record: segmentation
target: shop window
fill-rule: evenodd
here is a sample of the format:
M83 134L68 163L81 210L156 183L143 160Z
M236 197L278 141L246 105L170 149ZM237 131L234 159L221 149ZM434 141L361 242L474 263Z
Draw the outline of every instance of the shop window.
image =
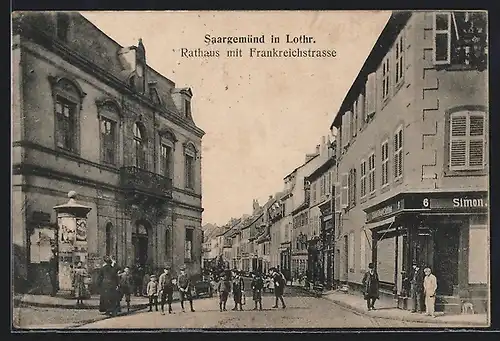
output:
M433 53L434 63L439 66L457 66L484 70L487 65L488 54L487 47L487 13L477 11L473 12L463 11L443 11L433 13L433 34L434 46Z
M191 262L193 259L193 250L194 232L194 228L190 227L186 227L185 232L185 261Z
M389 151L388 147L389 143L388 141L384 141L381 146L381 187L388 185L389 179L388 174L389 174L388 170L389 166Z
M147 169L146 160L146 141L144 131L144 127L139 123L135 123L133 132L134 136L135 154L135 163L136 167L143 169Z
M366 269L366 241L367 243L365 232L366 234L365 229L362 229L361 232L360 251L360 269L361 271L365 271Z
M450 114L450 132L449 155L449 166L450 170L455 170L459 171L468 170L483 170L485 167L486 141L486 127L485 120L486 116L484 112L480 111L461 111Z

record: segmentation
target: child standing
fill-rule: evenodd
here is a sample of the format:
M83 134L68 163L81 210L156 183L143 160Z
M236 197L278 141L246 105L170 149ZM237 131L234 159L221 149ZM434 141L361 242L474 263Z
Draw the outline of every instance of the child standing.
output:
M149 298L149 312L152 312L153 303L157 312L158 310L158 298L159 286L157 280L156 282L156 277L154 274L150 276L150 280L147 286L147 294Z
M254 310L257 310L257 304L259 304L259 310L262 310L262 292L264 285L263 279L259 273L253 275L253 279L252 280L251 285L253 296L254 303L255 305Z
M221 312L226 310L226 305L229 294L231 290L231 282L228 276L223 276L225 277L221 277L221 278L218 285L218 289L220 301L219 303L220 309Z

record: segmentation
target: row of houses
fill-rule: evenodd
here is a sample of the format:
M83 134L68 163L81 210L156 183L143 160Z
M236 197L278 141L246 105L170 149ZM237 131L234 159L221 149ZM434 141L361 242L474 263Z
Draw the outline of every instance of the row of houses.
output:
M374 264L379 274L382 294L395 299L402 308L406 308L412 264L417 263L431 268L438 279L437 310L460 311L462 300L472 301L477 311L487 310L489 274L488 167L487 29L485 12L432 11L398 12L392 14L344 99L330 126L333 140L323 139L314 153L306 156L305 162L284 177L284 190L270 198L263 207L255 205L253 215L228 223L217 236L217 247L210 250L223 256L231 265L244 270L265 269L270 266L278 266L293 279L305 274L310 281L321 281L329 287L345 285L354 290L361 289L362 278L370 263Z

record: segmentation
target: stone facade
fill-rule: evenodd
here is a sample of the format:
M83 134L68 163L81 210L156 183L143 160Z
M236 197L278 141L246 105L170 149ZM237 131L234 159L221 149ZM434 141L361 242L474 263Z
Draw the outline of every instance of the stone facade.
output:
M191 111L192 94L190 89L182 89L147 65L145 47L140 40L137 46L122 47L78 13L35 13L16 13L13 17L12 73L13 95L12 119L13 123L13 208L12 234L14 247L19 249L15 274L33 284L36 280L30 239L33 229L39 226L53 226L55 218L54 206L65 202L67 191L74 190L78 193L78 201L93 208L88 217L88 262L108 254L114 256L119 266L132 265L138 259L152 266L172 265L176 269L184 263L192 274L200 272L202 235L201 226L201 142L204 132L194 123ZM145 227L144 236L140 235L138 224Z

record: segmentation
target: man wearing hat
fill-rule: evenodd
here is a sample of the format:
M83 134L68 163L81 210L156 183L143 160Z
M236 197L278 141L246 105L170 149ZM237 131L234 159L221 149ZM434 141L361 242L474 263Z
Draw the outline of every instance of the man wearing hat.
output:
M177 283L179 290L180 294L181 306L183 312L185 312L184 305L184 301L187 297L190 303L191 312L195 312L194 308L193 307L193 302L191 292L191 281L187 274L186 273L186 267L184 264L180 269L180 273L177 279Z
M170 315L172 312L172 306L171 306L173 299L173 294L174 286L172 282L173 279L170 273L170 269L169 265L164 267L164 272L160 275L159 279L160 297L161 310L161 314L164 315L164 306L166 302L168 305L168 309Z
M423 311L422 306L422 298L423 288L424 276L423 271L416 262L413 262L413 271L410 284L411 284L410 289L412 300L413 302L412 313L416 313L416 312L420 313Z
M369 263L368 270L365 274L362 281L363 287L364 298L366 301L368 310L375 310L374 306L375 302L379 297L379 278L377 272L375 271L375 267L373 263Z

